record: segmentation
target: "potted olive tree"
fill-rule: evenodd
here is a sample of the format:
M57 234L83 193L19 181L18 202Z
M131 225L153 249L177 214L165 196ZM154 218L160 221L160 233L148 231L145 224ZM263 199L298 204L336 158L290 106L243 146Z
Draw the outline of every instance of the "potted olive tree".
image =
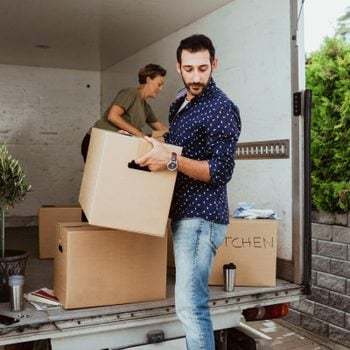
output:
M23 201L30 187L26 182L26 177L18 161L10 155L5 145L0 143L0 196L1 218L0 252L0 302L7 301L9 300L8 289L8 277L16 274L24 275L27 260L29 253L24 251L18 250L5 249L5 214L8 207L13 207L17 203Z

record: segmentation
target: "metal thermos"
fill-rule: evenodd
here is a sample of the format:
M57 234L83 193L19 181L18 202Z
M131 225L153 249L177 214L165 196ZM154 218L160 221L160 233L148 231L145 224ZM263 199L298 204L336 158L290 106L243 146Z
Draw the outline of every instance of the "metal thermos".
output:
M224 290L228 292L234 291L235 286L235 282L236 268L235 264L231 263L227 264L226 263L223 267L224 279Z
M9 277L8 283L9 287L10 303L11 311L23 311L23 300L24 280L24 276L20 275L13 275Z

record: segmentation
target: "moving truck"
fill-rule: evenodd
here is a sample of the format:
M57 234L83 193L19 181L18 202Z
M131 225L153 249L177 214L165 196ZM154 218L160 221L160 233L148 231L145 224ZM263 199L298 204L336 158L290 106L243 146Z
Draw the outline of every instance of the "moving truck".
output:
M173 32L100 71L98 81L101 85L100 97L102 109L106 108L117 90L130 84L130 76L135 77L135 68L153 61L161 64L168 69L166 86L154 106L158 113L162 114L165 123L168 105L182 85L175 70L175 49L182 38L193 33L203 33L211 37L217 49L219 68L214 74L215 81L240 108L243 128L238 148L235 173L228 187L231 212L238 207L238 202L254 202L254 208L273 209L278 217L276 285L271 287L236 287L233 292L226 293L221 286L211 286L211 297L210 302L213 324L219 338L225 338L225 330L234 329L258 339L260 335L249 328L249 323L242 323L242 314L247 319L271 318L275 311L285 310L284 304L296 301L310 293L311 249L309 140L311 92L304 89L303 11L302 0L234 0ZM175 313L173 293L174 279L173 272L169 269L167 295L165 300L69 310L55 309L48 311L26 310L28 317L23 318L17 323L1 328L0 345L19 343L32 340L49 339L53 350L138 349L185 349L184 333ZM79 180L70 181L79 185L82 163L79 170L71 155L72 150L65 142L60 152L53 153L59 163L64 157ZM6 77L9 87L14 76L14 65L7 68L6 63L0 69L13 72ZM66 106L65 98L58 96L56 90L57 110ZM14 151L23 151L23 143L15 141L10 145ZM130 27L137 21L141 13L130 12ZM54 72L38 67L38 72L56 77ZM78 70L70 70L69 75L76 73L76 79L83 81ZM39 149L29 143L26 148L29 152ZM1 305L1 313L8 313L8 305ZM60 126L42 124L50 130ZM91 123L98 115L90 112ZM78 153L78 141L74 145L74 152ZM64 129L65 135L76 129ZM46 167L54 166L52 160ZM67 73L62 70L61 79ZM41 136L50 137L49 132ZM53 85L61 84L59 79ZM70 121L74 125L74 115ZM81 137L85 133L80 129ZM155 12L157 5L153 2Z

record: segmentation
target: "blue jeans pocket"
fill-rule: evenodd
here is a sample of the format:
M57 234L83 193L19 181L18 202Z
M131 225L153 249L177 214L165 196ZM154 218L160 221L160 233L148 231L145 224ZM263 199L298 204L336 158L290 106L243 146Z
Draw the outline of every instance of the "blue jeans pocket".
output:
M227 230L227 225L221 224L211 223L210 232L210 241L214 248L217 250L223 242L226 236Z

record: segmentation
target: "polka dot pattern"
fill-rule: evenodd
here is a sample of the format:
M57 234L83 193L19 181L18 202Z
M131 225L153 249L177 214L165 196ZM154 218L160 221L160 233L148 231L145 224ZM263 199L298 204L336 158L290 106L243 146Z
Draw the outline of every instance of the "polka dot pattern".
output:
M176 113L183 102L186 94L185 90L180 91L174 103L170 106L169 121L169 131L165 136L166 142L183 147L182 155L195 160L205 160L209 161L211 180L208 184L192 178L179 172L177 178L170 213L170 218L177 219L199 217L213 222L225 224L229 223L229 214L226 185L231 179L235 163L234 158L237 142L240 134L241 126L239 108L216 86L215 82L211 80L204 92L200 95L194 98L177 115Z

